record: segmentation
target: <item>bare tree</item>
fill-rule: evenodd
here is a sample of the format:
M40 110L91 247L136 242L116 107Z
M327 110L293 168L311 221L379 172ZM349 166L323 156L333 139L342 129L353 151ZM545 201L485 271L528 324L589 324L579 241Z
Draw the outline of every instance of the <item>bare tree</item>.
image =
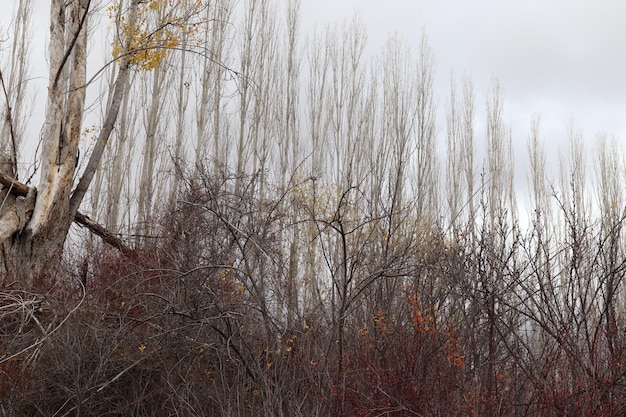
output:
M146 5L136 0L120 5L123 9L124 23L118 21L121 32L125 34L114 50L119 69L110 96L109 103L98 138L79 181L73 189L73 181L85 107L88 30L92 5L90 0L85 0L68 3L53 0L51 4L49 54L49 82L45 121L42 136L40 179L39 187L28 190L29 198L6 206L0 224L5 249L3 263L6 270L12 273L33 276L39 274L61 250L71 223L77 215L78 209L91 184L114 126L127 86L132 66L148 70L165 55L157 49L174 43L168 32L158 32L163 30L162 21L158 21L153 28L137 26L149 24L147 20L137 21L138 13L149 13ZM196 4L190 9L182 10L180 14L169 12L164 14L164 19L183 27L195 13ZM10 185L11 181L5 178L4 183Z
M28 207L18 208L4 216L0 221L7 230L9 236L19 231L15 240L4 239L5 251L4 268L14 273L38 273L61 249L67 232L78 207L72 208L70 201L72 181L76 164L76 157L81 130L85 96L87 28L90 1L74 2L68 5L54 0L51 4L51 18L49 51L50 67L46 117L43 132L42 159L40 173L41 182L35 199L33 189ZM75 202L83 197L76 194ZM25 211L17 216L13 215L18 211Z
M139 113L136 109L137 104L131 101L132 91L125 95L121 107L121 113L115 133L115 138L108 156L108 163L104 165L107 169L100 169L106 177L106 193L104 223L112 232L120 233L124 230L129 230L132 225L124 221L124 214L129 212L128 206L130 201L134 201L134 193L130 192L131 175L133 166L133 150L140 145L135 139L138 135L138 117ZM93 213L94 218L98 218L98 211ZM122 227L125 223L126 228Z
M435 68L434 54L428 43L427 35L421 34L417 73L417 94L416 147L414 159L414 194L419 196L416 207L418 217L430 216L439 209L439 195L438 191L439 177L439 171L436 154L435 132L436 122L436 106L433 87Z
M450 96L447 109L447 158L446 169L447 191L447 209L449 212L450 224L456 232L459 227L463 195L462 192L462 168L461 137L463 130L461 108L457 90L456 81L453 74L451 75L450 84Z
M461 165L467 193L468 223L471 226L475 220L475 175L474 166L475 162L474 135L474 119L475 115L473 86L469 78L465 78L463 86L462 138L461 152L462 160Z
M26 108L25 107L27 80L29 68L29 46L32 36L30 32L33 6L31 0L20 0L17 5L13 22L14 27L12 41L10 48L9 71L6 76L0 69L0 82L4 115L0 126L1 150L3 157L10 159L10 163L2 167L3 173L17 178L18 171L18 154L24 134ZM4 52L5 46L0 46L0 52Z
M510 130L505 126L503 118L503 97L499 82L495 80L487 100L486 114L487 118L486 130L487 138L487 162L489 175L488 180L489 220L493 228L496 220L505 214L515 221L516 217L516 209L514 202L513 177L514 173Z
M138 179L139 194L138 199L138 222L135 233L139 236L145 236L149 234L149 225L152 219L153 203L159 178L157 174L156 167L162 146L166 123L162 123L162 119L170 116L164 113L166 84L169 75L161 61L144 81L143 90L140 99L146 103L142 106L145 110L144 120L145 138L141 161L141 174Z
M223 0L207 5L203 25L204 43L208 49L201 59L196 61L199 65L199 89L195 115L196 125L195 166L200 168L208 156L224 163L228 161L229 145L224 131L228 130L228 122L224 108L226 106L225 97L228 93L226 79L228 72L224 64L228 59L227 52L231 45L229 41L231 30L230 20L234 7L230 0Z

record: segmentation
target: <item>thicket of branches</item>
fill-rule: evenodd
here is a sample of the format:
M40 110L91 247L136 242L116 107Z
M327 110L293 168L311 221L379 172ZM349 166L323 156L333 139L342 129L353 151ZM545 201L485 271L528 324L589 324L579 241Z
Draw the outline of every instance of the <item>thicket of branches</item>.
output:
M2 284L2 345L0 397L5 415L226 415L251 416L454 415L500 416L619 415L625 411L625 327L621 291L624 261L621 246L622 215L599 223L581 217L573 202L562 203L563 235L545 229L537 222L524 233L501 212L489 223L485 202L478 205L482 226L454 235L440 225L406 213L394 229L389 211L369 212L365 190L354 184L333 198L312 178L269 190L262 199L249 192L259 184L259 176L240 176L222 168L203 171L185 179L175 206L160 216L154 227L159 237L129 257L105 246L67 260L65 268L40 280L29 290L5 279Z
M85 211L135 247L121 254L88 236L70 241L61 264L27 286L6 274L0 282L0 412L7 415L266 416L554 416L621 415L626 413L626 330L623 285L625 260L623 228L626 211L620 185L626 173L618 145L601 136L596 152L587 152L576 129L569 131L569 151L560 156L559 176L551 179L538 116L531 121L528 138L530 200L516 198L511 130L504 122L504 99L497 82L479 104L470 80L451 80L448 98L435 100L433 54L424 38L415 57L403 42L391 37L382 54L367 59L365 28L356 20L318 32L304 45L298 31L298 1L253 0L238 3L219 0L204 8L202 49L187 44L158 56L149 72L137 67ZM437 101L445 103L445 124L437 120ZM445 142L445 158L438 157L439 144ZM18 86L24 74L6 82Z

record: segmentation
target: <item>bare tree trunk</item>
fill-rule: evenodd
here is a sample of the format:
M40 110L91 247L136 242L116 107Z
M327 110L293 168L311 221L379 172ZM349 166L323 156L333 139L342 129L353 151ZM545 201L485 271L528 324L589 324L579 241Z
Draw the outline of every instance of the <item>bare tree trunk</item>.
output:
M23 138L25 121L24 116L26 112L24 103L29 69L29 47L31 38L30 29L32 17L33 4L32 0L20 0L14 18L15 26L11 48L9 73L6 75L0 70L0 96L0 103L4 102L4 109L0 122L0 151L5 157L9 157L11 166L5 164L1 169L5 174L17 177L18 173L17 165L19 150Z
M335 153L328 152L327 157L334 162L333 172L335 176L335 183L338 187L338 192L352 185L352 181L366 177L362 150L367 147L363 144L360 128L365 127L361 124L372 120L365 120L366 114L362 111L365 104L366 92L366 63L364 57L364 52L366 41L366 34L362 22L355 18L343 28L336 28L332 39L330 61L332 72L332 88L329 92L330 96L328 110L331 129L331 145Z
M487 162L489 174L488 195L488 206L490 227L494 227L497 221L507 217L515 221L515 208L513 204L513 165L510 130L505 127L503 120L503 100L499 83L495 81L487 101L487 150L488 158Z
M131 138L136 137L137 112L135 111L136 107L132 106L130 102L130 95L127 91L121 105L121 114L116 131L116 140L112 149L109 158L112 160L106 173L107 177L107 187L105 221L104 222L109 229L114 232L119 232L124 223L129 231L132 225L123 222L123 212L121 212L123 198L127 201L133 200L131 195L123 195L122 191L125 185L129 180L132 168L132 153L135 143Z
M466 196L468 209L469 212L467 221L473 235L473 224L475 220L474 187L475 183L474 172L474 95L472 83L469 79L465 79L464 83L463 94L462 127L461 142L462 170L467 192Z
M195 119L196 123L195 166L198 170L205 164L208 157L213 158L216 162L224 164L228 163L229 141L223 139L226 137L224 130L228 127L223 107L223 97L226 85L224 81L227 71L224 63L227 58L226 53L229 47L229 21L234 8L231 0L220 0L209 5L206 10L204 27L205 35L204 42L208 49L200 62L200 90L197 94L199 101L196 105Z
M243 80L239 98L239 128L236 153L237 174L241 176L246 171L262 174L256 187L261 197L265 193L269 164L282 110L280 106L279 90L279 72L275 69L281 66L278 57L279 48L276 15L273 3L268 0L248 0L244 18L243 46L240 52L241 71Z
M149 234L149 224L152 218L153 204L155 190L154 187L157 182L155 167L157 160L159 146L162 141L157 136L164 125L160 119L163 117L163 108L165 103L164 86L167 75L164 64L159 64L151 76L151 88L146 90L145 99L146 101L145 106L146 110L145 117L145 142L142 155L141 175L139 179L138 216L138 223L135 228L135 232L138 237L138 241L142 242L142 237Z
M418 74L409 61L409 52L398 39L392 38L387 43L383 60L383 111L382 130L381 134L384 139L380 147L380 153L386 148L390 153L390 157L384 168L388 171L384 174L388 185L387 202L385 210L389 220L385 234L386 246L395 244L395 235L399 233L401 224L408 209L405 205L405 199L407 192L406 184L409 179L410 156L414 154L417 149L411 145L416 136L415 121L418 116L419 97L422 93L417 84ZM418 194L416 200L426 200L430 196Z
M433 213L436 213L439 206L438 201L438 189L439 177L435 145L435 134L436 112L433 87L435 65L433 53L427 42L427 38L424 34L421 38L417 74L417 127L417 148L415 154L415 188L413 192L417 196L416 209L418 219L427 216L432 217Z
M174 154L170 156L173 158L173 166L174 174L170 188L168 198L170 208L174 208L178 192L178 187L182 179L185 158L183 146L185 130L185 118L189 96L187 76L187 67L186 52L184 49L180 52L181 64L179 70L179 76L177 92L176 117L176 128L175 133Z
M25 210L33 215L21 233L14 240L4 239L5 268L7 272L28 277L36 276L49 266L49 262L61 250L72 219L69 202L81 129L85 95L86 67L87 25L90 0L77 1L67 4L61 0L53 0L51 4L50 50L50 84L48 90L47 109L43 133L42 161L40 179L40 186L34 206ZM14 228L16 232L23 227L24 220Z
M462 196L461 192L462 180L462 165L461 142L462 126L459 100L457 97L457 88L454 76L451 76L450 97L447 109L447 162L446 167L447 199L447 209L449 212L450 225L455 233L460 229L460 219L462 203Z
M278 105L283 107L276 112L281 115L282 125L277 128L278 134L278 141L277 145L280 172L276 175L280 185L280 189L289 193L290 183L296 176L297 159L300 149L298 108L299 98L299 90L298 79L300 62L297 44L300 0L290 0L287 6L287 32L286 57L282 57L284 72L286 79L280 79L281 87L281 96ZM299 255L302 251L300 243L299 213L295 212L287 219L281 218L279 241L285 242L285 259L281 259L287 270L286 278L284 283L278 282L279 287L286 287L286 297L287 327L292 329L297 320L299 310L299 284L298 286L300 260ZM286 212L291 211L287 207Z

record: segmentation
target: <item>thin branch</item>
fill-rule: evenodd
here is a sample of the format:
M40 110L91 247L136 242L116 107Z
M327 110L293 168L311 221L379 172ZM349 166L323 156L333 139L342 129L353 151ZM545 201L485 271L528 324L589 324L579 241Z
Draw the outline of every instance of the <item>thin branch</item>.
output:
M73 307L61 321L58 325L53 328L50 332L44 335L41 339L37 339L35 342L30 345L11 355L5 356L0 359L0 364L4 363L29 351L33 349L42 345L49 337L60 329L70 317L74 313L78 310L83 303L86 297L86 293L84 285L79 281L80 287L81 285L82 296L78 303Z

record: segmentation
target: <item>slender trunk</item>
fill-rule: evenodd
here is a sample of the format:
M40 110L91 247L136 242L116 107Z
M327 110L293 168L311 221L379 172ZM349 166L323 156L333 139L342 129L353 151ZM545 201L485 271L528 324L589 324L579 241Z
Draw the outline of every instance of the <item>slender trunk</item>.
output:
M178 186L181 181L184 167L183 162L185 159L183 153L183 141L185 122L185 116L188 100L188 91L186 81L186 52L184 49L181 53L181 61L179 81L177 96L176 121L176 128L174 150L174 173L173 182L169 194L169 205L173 208L175 204L178 192Z
M153 74L150 99L145 121L146 134L139 187L138 210L138 218L139 224L137 225L136 232L140 240L149 233L149 229L148 225L152 217L153 206L155 178L155 167L157 156L157 149L159 144L157 138L157 134L159 130L164 102L164 80L167 75L165 72L164 65L159 64Z

